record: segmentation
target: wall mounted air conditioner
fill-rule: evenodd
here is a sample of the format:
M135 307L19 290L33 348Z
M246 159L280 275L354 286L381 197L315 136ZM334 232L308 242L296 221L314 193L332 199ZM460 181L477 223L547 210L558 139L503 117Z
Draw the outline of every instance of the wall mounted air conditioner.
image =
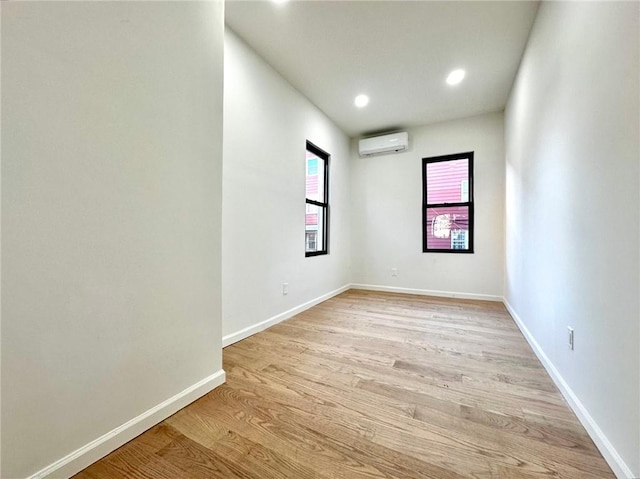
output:
M408 132L401 132L359 140L359 152L360 156L365 157L400 152L404 151L408 149Z

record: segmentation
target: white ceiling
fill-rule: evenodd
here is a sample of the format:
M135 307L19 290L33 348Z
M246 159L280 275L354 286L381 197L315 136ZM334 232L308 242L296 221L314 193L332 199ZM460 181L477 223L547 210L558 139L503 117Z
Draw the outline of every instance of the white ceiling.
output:
M293 1L279 4L269 1L226 1L226 23L284 77L351 136L356 136L469 116L503 109L506 101L539 4L527 1L502 2L406 1L390 0L386 1ZM449 71L462 67L467 73L464 82L454 87L445 84ZM366 93L372 99L367 107L358 110L352 102L358 93Z

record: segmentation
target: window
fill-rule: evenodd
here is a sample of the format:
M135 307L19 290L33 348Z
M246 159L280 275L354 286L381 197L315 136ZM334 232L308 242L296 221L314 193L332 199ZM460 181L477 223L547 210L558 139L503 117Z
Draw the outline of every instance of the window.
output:
M306 251L316 251L317 249L317 231L306 231L305 234L305 239Z
M306 149L306 176L305 180L306 188L305 243L305 256L313 256L328 254L329 207L328 200L328 181L329 155L307 140Z
M473 152L427 158L423 158L422 168L423 182L423 205L422 209L423 227L423 252L473 253L473 237L474 215L473 190Z

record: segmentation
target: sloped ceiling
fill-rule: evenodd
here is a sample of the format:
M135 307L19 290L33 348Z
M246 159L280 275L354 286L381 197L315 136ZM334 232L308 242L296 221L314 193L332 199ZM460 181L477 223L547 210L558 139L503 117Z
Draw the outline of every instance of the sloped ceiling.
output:
M279 4L269 1L226 1L226 24L239 35L276 70L351 136L355 137L381 131L454 119L503 109L516 73L538 6L538 2L372 1L292 1ZM445 78L455 68L466 69L466 80L454 87L446 85ZM357 109L352 102L358 93L366 93L372 99L365 109Z

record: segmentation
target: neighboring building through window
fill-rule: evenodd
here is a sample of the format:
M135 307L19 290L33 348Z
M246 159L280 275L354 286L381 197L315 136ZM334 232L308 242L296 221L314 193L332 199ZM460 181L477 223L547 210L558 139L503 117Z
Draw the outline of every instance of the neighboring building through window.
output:
M427 158L423 158L422 168L423 182L423 204L422 208L423 228L423 252L438 252L473 253L473 237L474 215L473 192L473 152Z
M317 250L317 233L319 232L312 230L307 230L305 233L305 251L308 252L312 252Z
M329 207L328 201L329 155L307 140L306 149L306 177L305 182L306 188L305 243L305 256L314 256L328 253Z

